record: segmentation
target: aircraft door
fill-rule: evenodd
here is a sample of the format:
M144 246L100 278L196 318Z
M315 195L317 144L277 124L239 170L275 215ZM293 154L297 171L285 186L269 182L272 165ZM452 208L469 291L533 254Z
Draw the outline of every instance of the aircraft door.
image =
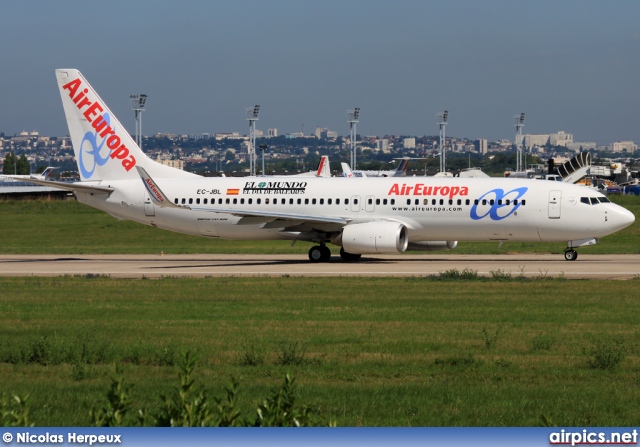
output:
M351 211L354 212L359 212L360 210L360 196L352 196L351 199Z
M368 195L370 196L366 196L365 201L365 210L368 212L373 212L375 209L375 205L374 200L375 200L373 195Z
M552 190L549 194L549 200L548 211L550 219L559 219L561 216L561 202L562 192L557 190Z
M148 192L145 189L144 193L144 197L143 200L145 216L146 216L150 217L155 216L155 207L149 196Z

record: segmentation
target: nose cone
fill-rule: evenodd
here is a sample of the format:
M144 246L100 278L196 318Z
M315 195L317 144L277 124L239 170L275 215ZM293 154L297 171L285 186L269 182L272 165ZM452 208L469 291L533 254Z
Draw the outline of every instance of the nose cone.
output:
M618 231L627 227L634 223L635 217L633 213L626 209L620 206L615 206L611 214L611 226L612 232Z

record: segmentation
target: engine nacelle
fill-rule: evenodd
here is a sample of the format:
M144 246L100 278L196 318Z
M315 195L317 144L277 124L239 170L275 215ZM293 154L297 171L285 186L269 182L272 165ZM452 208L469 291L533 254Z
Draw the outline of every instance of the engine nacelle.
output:
M430 251L451 250L456 248L458 241L421 241L419 242L410 242L408 245L407 250L414 251Z
M402 224L397 222L387 221L374 221L365 223L353 224L348 225L343 228L341 242L344 251L354 254L384 254L403 253L407 248L408 243L407 228Z

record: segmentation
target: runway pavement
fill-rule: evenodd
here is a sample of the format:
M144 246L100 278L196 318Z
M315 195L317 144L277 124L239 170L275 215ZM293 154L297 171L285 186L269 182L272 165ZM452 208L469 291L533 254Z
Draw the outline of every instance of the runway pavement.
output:
M467 268L481 275L491 276L493 271L512 275L565 277L569 279L627 279L640 278L640 255L594 255L580 254L577 261L565 261L562 255L534 254L466 255L462 254L430 255L366 255L357 263L344 263L339 256L333 256L330 263L311 263L305 255L258 255L208 254L204 255L0 255L0 276L28 276L103 275L122 278L196 277L217 276L336 276L427 276L453 269L461 271Z

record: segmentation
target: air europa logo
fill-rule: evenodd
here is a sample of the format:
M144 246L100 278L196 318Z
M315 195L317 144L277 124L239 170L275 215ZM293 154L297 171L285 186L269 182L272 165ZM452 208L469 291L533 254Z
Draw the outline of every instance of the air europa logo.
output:
M80 169L84 178L91 178L97 166L103 166L110 159L119 159L123 168L128 171L136 165L136 160L115 132L110 123L110 117L108 113L101 114L105 109L96 101L92 101L85 96L90 91L86 87L81 89L82 81L78 78L66 84L62 88L68 91L69 96L80 111L84 110L83 115L92 126L96 133L87 132L82 141L80 151ZM87 162L84 148L86 142L90 145L91 149L85 152L93 157L93 165L87 170ZM105 142L109 152L105 157L100 154ZM98 145L98 135L102 140Z
M397 182L389 190L388 195L401 195L408 196L406 195L421 196L434 196L438 195L443 196L448 196L450 199L456 196L468 196L468 187L464 186L463 187L455 186L426 186L420 183L410 186L403 183L401 187Z
M522 205L522 201L517 201L528 191L528 187L520 187L506 192L500 188L489 191L480 197L474 206L470 209L470 217L474 220L479 220L489 216L491 220L497 221L502 220L516 212L518 208ZM484 198L485 205L480 205L483 201ZM483 211L478 211L479 206ZM491 205L486 205L487 202Z

